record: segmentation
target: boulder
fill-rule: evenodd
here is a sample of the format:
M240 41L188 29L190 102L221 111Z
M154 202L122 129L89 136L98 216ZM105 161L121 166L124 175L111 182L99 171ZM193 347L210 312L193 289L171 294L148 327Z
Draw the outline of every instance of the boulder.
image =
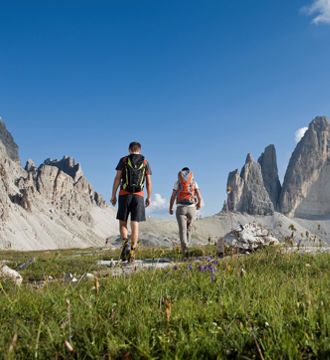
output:
M257 249L272 245L279 245L280 241L271 235L270 231L255 223L251 223L249 224L241 225L240 227L226 234L224 238L225 242L232 246L243 250L250 251L257 250ZM222 240L220 238L218 242ZM217 245L220 247L220 244Z
M0 265L0 278L7 279L11 280L15 285L20 286L21 286L23 279L21 275L16 271L12 269L6 265Z

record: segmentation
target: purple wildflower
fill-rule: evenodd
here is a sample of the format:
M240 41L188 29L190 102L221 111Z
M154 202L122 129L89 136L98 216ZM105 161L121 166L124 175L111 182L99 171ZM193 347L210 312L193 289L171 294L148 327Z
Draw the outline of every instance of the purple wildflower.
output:
M192 264L189 264L187 267L188 270L193 270L193 268Z
M198 269L200 272L205 272L206 271L206 267L204 265L200 265L199 264Z

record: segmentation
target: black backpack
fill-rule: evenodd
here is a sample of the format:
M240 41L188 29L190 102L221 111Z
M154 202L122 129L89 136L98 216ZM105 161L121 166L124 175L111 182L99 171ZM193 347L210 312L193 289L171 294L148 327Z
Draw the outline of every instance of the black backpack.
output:
M145 178L146 170L146 162L145 157L141 156L137 159L131 155L125 159L125 176L123 180L123 190L128 191L126 192L134 193L143 191L144 187Z

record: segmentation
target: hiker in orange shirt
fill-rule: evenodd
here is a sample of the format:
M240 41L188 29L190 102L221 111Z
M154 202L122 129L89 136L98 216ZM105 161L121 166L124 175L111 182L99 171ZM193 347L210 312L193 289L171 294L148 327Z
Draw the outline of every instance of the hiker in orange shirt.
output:
M192 226L196 216L196 210L201 209L202 197L198 185L193 176L193 174L187 166L178 173L178 179L175 183L170 201L169 213L172 215L174 213L173 208L175 201L177 202L176 215L178 223L180 239L182 252L184 256L188 256L188 246L191 242Z

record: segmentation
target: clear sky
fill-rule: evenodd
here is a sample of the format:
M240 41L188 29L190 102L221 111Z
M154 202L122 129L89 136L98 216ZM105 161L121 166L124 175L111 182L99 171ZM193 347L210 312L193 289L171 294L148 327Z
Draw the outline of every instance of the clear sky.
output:
M317 115L330 115L330 0L126 0L108 1L90 0L60 0L34 1L0 0L0 113L19 145L22 163L31 158L38 164L48 157L60 158L64 155L73 155L82 165L84 171L96 190L109 199L116 164L119 158L127 153L128 143L132 140L142 141L143 152L150 162L153 170L154 192L159 194L158 203L162 206L161 197L168 199L178 170L188 165L194 172L205 199L204 215L214 214L220 210L224 200L228 172L243 165L248 151L257 159L267 144L274 143L277 149L280 174L282 178L295 144L294 134L297 129L304 127Z

